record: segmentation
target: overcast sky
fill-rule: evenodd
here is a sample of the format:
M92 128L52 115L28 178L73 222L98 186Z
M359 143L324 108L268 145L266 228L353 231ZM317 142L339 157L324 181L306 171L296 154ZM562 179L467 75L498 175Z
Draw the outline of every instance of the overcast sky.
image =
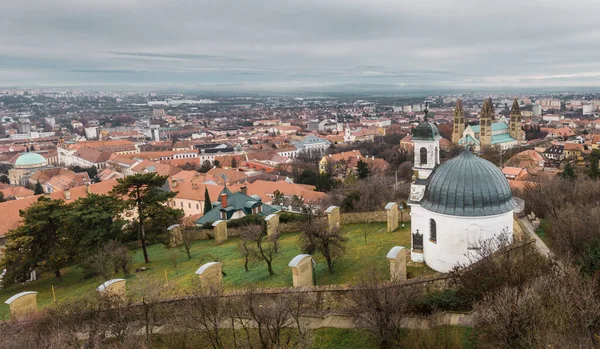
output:
M450 0L142 0L138 1L126 0L0 0L0 85L155 84L242 84L250 86L314 86L334 84L396 84L402 86L463 87L492 86L599 86L600 80L600 1L596 0Z

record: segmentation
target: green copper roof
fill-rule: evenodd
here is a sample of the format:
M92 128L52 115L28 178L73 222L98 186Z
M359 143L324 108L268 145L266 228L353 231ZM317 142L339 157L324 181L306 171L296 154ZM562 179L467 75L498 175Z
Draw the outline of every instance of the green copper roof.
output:
M15 163L15 166L25 166L38 165L43 166L41 165L46 165L47 163L46 159L41 155L33 152L29 152L23 154L18 157Z
M435 124L425 121L419 124L413 131L413 135L412 140L421 140L434 141L438 136L439 138L439 133L438 129Z
M486 216L502 214L513 210L516 206L508 182L500 170L490 162L474 155L467 148L462 154L448 161L437 168L432 174L421 205L425 209L442 214L457 216Z

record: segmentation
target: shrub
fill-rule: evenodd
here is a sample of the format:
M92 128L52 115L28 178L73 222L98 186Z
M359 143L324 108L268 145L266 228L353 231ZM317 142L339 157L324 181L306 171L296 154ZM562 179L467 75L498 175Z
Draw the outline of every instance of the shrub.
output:
M260 225L264 223L264 217L259 215L248 215L238 219L233 219L227 222L227 227L230 228L234 228L249 225Z
M434 313L437 311L468 311L472 310L471 305L461 295L459 291L455 289L445 289L445 290L428 293L419 299L417 301L414 306L415 312L420 314L427 315Z
M310 218L307 215L295 213L287 212L283 212L279 214L279 222L282 223L301 222L306 221Z

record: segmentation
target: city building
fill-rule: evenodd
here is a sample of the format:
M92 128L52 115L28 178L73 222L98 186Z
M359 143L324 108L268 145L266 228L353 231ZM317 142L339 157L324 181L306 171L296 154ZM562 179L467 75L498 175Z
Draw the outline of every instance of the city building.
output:
M33 152L27 152L20 155L16 160L13 168L8 170L8 176L11 184L18 185L27 186L30 176L35 172L48 166L47 160L41 155L37 153Z
M206 223L213 222L220 220L228 220L241 218L250 215L267 216L280 210L277 208L263 203L261 198L257 195L250 196L246 194L246 189L244 188L237 192L233 193L226 187L219 193L218 201L213 203L213 209L205 213L201 218L196 221L196 225L202 225Z
M300 154L300 152L315 153L321 153L328 149L332 143L329 140L320 138L313 134L309 134L301 140L292 142L293 146L294 145Z

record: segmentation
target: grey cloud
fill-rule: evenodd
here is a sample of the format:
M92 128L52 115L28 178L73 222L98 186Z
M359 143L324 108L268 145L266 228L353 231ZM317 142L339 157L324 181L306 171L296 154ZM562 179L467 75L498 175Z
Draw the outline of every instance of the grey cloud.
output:
M3 19L0 23L0 71L3 84L86 83L192 83L255 84L262 83L295 84L376 83L412 85L431 84L467 86L521 84L577 83L592 84L596 82L580 74L599 71L600 24L596 21L580 21L588 14L600 12L600 2L586 0L556 1L509 0L498 2L483 0L426 1L406 0L253 0L155 0L53 1L34 0L3 4ZM563 74L571 77L558 79L549 77Z

